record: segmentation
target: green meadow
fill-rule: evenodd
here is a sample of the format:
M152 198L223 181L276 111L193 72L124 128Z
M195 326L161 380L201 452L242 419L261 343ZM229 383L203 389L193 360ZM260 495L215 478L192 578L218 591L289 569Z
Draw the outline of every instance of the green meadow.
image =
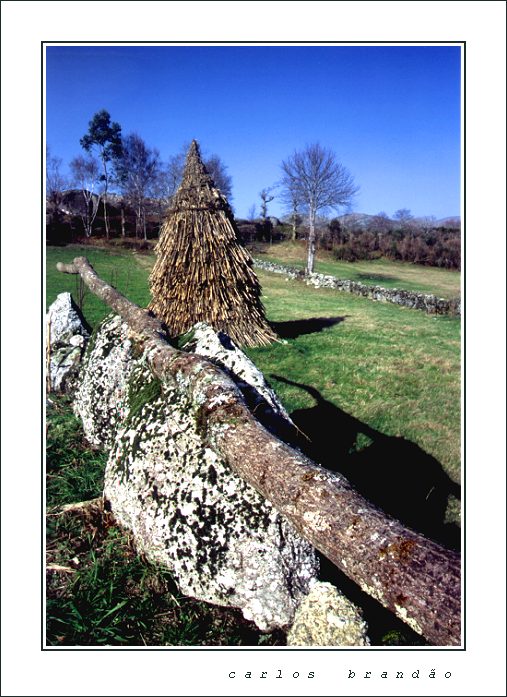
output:
M271 382L289 411L310 407L315 400L304 390L269 377L274 375L318 389L322 397L353 417L384 434L408 439L436 458L456 482L460 476L460 323L458 319L432 315L386 303L381 303L331 289L314 289L294 280L287 281L282 275L259 272L267 315L282 336L284 343L275 343L268 347L249 350L249 354ZM79 278L56 271L56 261L70 262L75 256L86 255L100 276L142 307L149 303L148 275L154 260L153 255L88 247L69 246L47 249L47 306L51 303L59 292L70 291L75 299L79 292ZM82 310L92 328L109 312L108 307L86 289ZM432 288L441 292L456 285L456 272L429 269ZM358 265L349 263L343 275L351 278ZM378 269L379 262L363 262L360 268L367 269ZM298 328L299 321L332 319L330 324L305 322ZM404 265L385 262L385 269ZM418 267L418 278L423 276L424 267Z
M326 467L342 472L367 498L414 528L451 546L458 546L460 459L460 320L370 300L332 289L316 289L278 274L258 272L263 290L263 304L281 340L272 345L247 351L279 396L298 427L308 454ZM207 609L204 605L181 597L165 572L141 564L121 532L113 526L95 533L98 523L49 518L50 560L62 565L75 544L82 544L82 566L60 587L54 579L49 585L49 641L55 645L140 643L140 636L151 645L283 645L282 635L261 635L234 613ZM65 290L81 301L83 314L93 329L110 309L80 285L78 277L57 272L56 261L70 262L75 256L86 256L99 274L139 306L149 304L148 276L154 261L154 254L73 245L47 248L46 305ZM100 495L105 456L89 449L83 441L79 425L65 400L57 401L48 416L48 506L54 507ZM386 285L378 276L396 277L396 285L452 297L459 293L459 273L380 261L349 264L321 258L316 269L346 278ZM373 643L383 645L415 642L391 616L379 620L374 611L368 618ZM304 261L289 256L290 243L285 243L260 256L295 265ZM125 592L126 569L130 569L134 586ZM97 533L98 547L85 540ZM100 596L95 606L91 597L98 591ZM147 627L145 617L155 618Z
M450 270L385 259L378 259L370 261L357 261L352 263L335 259L330 251L319 250L314 271L366 284L414 291L436 295L445 298L455 298L460 296L460 287L461 275L459 271ZM256 244L256 258L304 269L306 265L306 251L304 242L295 242L288 241L271 245L267 244Z

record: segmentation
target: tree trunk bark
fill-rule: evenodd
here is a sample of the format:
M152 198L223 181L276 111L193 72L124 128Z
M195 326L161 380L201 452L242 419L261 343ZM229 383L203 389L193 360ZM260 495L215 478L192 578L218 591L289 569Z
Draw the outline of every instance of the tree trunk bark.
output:
M141 234L141 230L142 226L141 221L141 210L140 205L141 204L137 203L136 212L136 239L140 238Z
M105 194L102 200L103 200L104 218L105 231L106 235L106 239L109 239L109 228L107 216L106 194Z
M356 492L345 478L326 470L275 437L256 421L246 406L236 386L221 370L199 356L178 351L167 343L162 325L157 319L131 302L99 278L86 259L80 256L71 264L57 264L58 270L68 273L79 273L90 289L123 318L144 345L145 355L152 371L159 378L172 382L192 400L203 437L227 462L231 468L268 500L293 523L297 530L364 591L372 596L434 645L460 645L460 556L407 528L378 509Z
M307 266L306 270L307 276L314 272L315 254L316 250L315 239L315 211L312 205L310 205L309 210L309 235L308 239L307 262Z
M142 214L143 236L143 238L146 242L147 238L147 234L146 217L146 211L143 205Z
M124 206L122 203L121 210L121 225L122 235L123 239L126 235L125 226L125 211Z
M107 204L108 182L108 176L106 162L103 155L102 159L104 171L104 194L103 198L104 218L104 223L106 235L106 239L110 240L109 239L109 224L107 216Z

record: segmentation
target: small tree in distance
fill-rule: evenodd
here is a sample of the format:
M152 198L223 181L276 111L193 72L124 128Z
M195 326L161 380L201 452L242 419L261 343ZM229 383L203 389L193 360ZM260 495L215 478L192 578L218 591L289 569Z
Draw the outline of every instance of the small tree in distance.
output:
M89 130L80 140L81 145L85 151L92 152L93 148L96 148L103 167L103 174L101 178L104 184L103 191L104 221L106 236L109 239L109 224L107 216L107 197L110 175L108 164L110 161L120 157L122 151L121 130L121 126L116 122L111 123L110 114L105 110L101 110L95 114L89 124Z
M95 193L95 187L99 180L99 165L97 160L91 157L76 156L70 163L70 168L72 175L74 185L78 186L82 193L84 201L84 205L81 211L81 216L86 237L90 237L92 233L93 223L97 214L100 199Z
M260 215L264 223L265 223L267 219L267 215L268 203L274 200L274 195L270 195L271 188L263 188L259 194L261 200Z
M60 203L63 191L67 185L66 179L61 173L62 159L52 155L49 146L46 146L46 200L48 204L56 206Z
M260 198L261 198L260 215L262 222L262 234L265 240L269 240L270 244L272 244L272 234L273 226L267 215L268 209L268 205L275 197L271 193L272 189L270 187L262 189L259 193Z
M134 208L136 216L136 237L142 236L147 239L146 216L146 202L149 195L156 190L159 181L160 161L158 150L149 148L138 134L132 132L123 140L122 155L115 162L116 175L125 198Z
M285 186L291 186L297 197L308 209L309 223L309 229L306 273L310 275L314 271L316 243L315 220L318 212L331 208L336 208L350 205L358 189L351 174L337 159L335 154L330 150L322 147L319 143L306 146L304 150L296 151L286 160L282 162L283 180Z
M300 214L304 206L303 202L299 198L300 194L295 182L288 177L286 175L281 182L282 189L280 198L285 207L286 211L290 213L292 229L291 238L294 242L297 238L297 230L298 222L300 222Z
M409 227L413 221L414 217L409 209L403 208L399 209L393 213L393 220L397 221L402 228Z
M227 172L227 167L216 153L204 158L203 163L208 173L211 177L215 185L228 200L229 204L232 199L232 178ZM181 182L185 165L186 154L191 144L185 144L179 153L170 157L168 163L163 170L164 186L168 194L169 199L174 195Z

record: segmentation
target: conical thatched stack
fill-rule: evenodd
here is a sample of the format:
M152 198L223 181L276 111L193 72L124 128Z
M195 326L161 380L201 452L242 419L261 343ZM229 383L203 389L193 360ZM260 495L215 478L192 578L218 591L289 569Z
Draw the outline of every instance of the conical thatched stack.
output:
M194 139L188 153L182 182L173 199L156 248L157 259L150 277L152 300L149 307L167 326L172 337L183 334L199 321L206 322L216 330L223 330L240 346L266 345L277 338L267 322L260 298L261 289L249 255L237 241L234 217L226 199L214 185L202 162L198 144Z

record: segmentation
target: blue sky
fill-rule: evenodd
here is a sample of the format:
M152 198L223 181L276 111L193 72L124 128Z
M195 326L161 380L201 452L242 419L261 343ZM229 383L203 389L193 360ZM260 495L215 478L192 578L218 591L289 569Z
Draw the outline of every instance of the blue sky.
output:
M360 189L354 204L354 211L373 214L407 208L415 215L453 216L460 213L460 47L454 46L48 46L46 54L46 135L52 154L66 162L82 152L79 143L94 113L104 108L121 124L123 133L138 132L149 146L158 148L164 160L180 151L182 144L196 137L205 153L220 155L233 181L233 203L237 216L244 217L254 202L259 208L259 191L280 179L280 162L295 150L317 141L332 150L353 175ZM273 215L283 214L282 205L275 199L268 208Z

